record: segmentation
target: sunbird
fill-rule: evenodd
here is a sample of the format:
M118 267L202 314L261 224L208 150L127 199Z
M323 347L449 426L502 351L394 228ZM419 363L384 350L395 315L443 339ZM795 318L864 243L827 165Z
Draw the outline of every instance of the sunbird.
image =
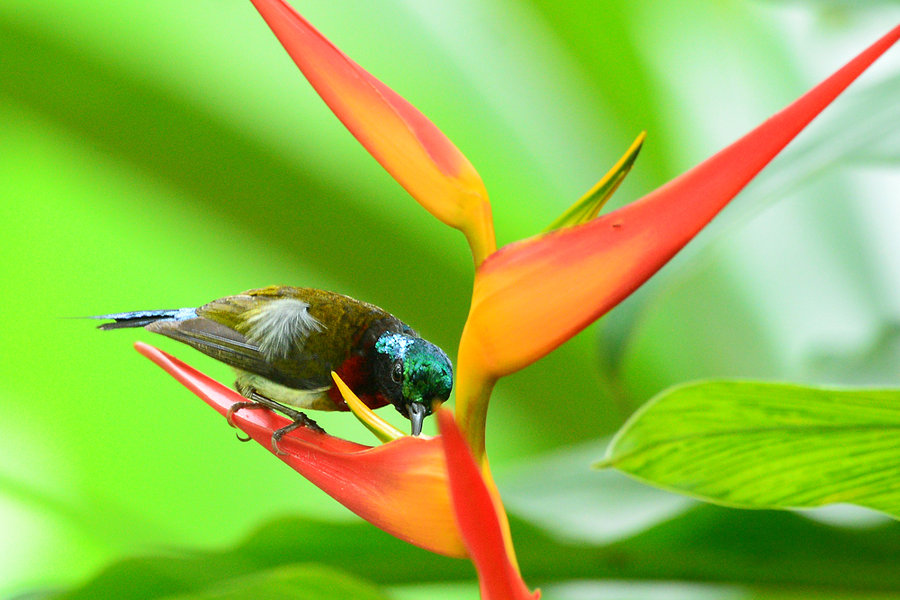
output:
M97 327L103 330L141 327L185 343L233 368L236 374L235 388L249 401L235 404L228 413L229 420L237 409L265 407L286 414L294 423L276 431L272 439L274 450L283 435L301 426L323 431L300 410L349 411L330 374L333 370L370 409L391 404L411 422L412 436L420 435L424 418L451 395L453 374L451 360L439 347L422 338L405 323L378 307L331 291L285 286L269 286L218 299L199 307L168 310L149 310L100 315L91 318L114 320Z

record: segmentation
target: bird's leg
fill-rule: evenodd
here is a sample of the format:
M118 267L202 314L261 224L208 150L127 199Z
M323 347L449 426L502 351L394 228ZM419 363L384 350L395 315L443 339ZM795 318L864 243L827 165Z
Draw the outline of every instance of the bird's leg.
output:
M325 430L303 412L295 410L258 393L254 388L241 385L236 385L238 391L250 400L233 404L226 413L226 420L234 427L232 420L234 412L246 408L266 408L285 415L293 421L290 425L280 428L273 433L271 441L273 450L276 454L281 455L286 454L278 448L278 442L288 433L302 426L310 429L318 433L325 433ZM242 438L238 436L240 440L245 441L250 438Z

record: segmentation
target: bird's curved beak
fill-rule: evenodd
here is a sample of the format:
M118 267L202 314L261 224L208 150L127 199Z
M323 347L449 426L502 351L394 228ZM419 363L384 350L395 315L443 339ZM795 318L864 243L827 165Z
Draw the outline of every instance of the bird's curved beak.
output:
M419 402L410 402L407 406L408 415L411 422L411 436L419 436L421 433L424 419L427 414L425 405Z

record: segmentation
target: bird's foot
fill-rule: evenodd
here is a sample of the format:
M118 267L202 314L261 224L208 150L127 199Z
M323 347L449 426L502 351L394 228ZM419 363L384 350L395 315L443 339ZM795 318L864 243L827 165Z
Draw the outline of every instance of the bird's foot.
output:
M238 381L237 388L240 393L249 399L248 401L238 402L232 405L226 413L226 419L231 426L235 427L232 419L235 412L244 408L266 408L285 415L294 422L275 431L272 436L271 441L273 451L278 455L287 454L278 448L278 442L288 433L300 427L306 427L318 433L325 433L325 430L303 412L295 410L258 393L255 389L241 385ZM251 438L242 438L238 436L241 441L246 441Z
M290 410L288 414L294 421L290 424L275 431L272 436L271 441L273 451L277 455L284 455L287 453L280 449L278 444L285 435L301 427L305 427L310 429L315 432L324 434L325 430L318 425L315 421L311 419L302 412Z

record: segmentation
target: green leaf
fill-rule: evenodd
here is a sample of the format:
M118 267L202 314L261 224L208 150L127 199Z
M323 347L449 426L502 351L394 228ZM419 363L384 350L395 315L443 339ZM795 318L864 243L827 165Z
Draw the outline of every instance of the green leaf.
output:
M654 485L725 505L752 508L801 508L848 502L900 517L900 390L829 390L782 384L722 381L689 384L665 391L639 410L616 435L605 458L598 466L612 466Z
M561 228L582 224L594 219L622 182L632 167L642 146L646 133L642 132L615 165L586 193L545 229L545 232Z

